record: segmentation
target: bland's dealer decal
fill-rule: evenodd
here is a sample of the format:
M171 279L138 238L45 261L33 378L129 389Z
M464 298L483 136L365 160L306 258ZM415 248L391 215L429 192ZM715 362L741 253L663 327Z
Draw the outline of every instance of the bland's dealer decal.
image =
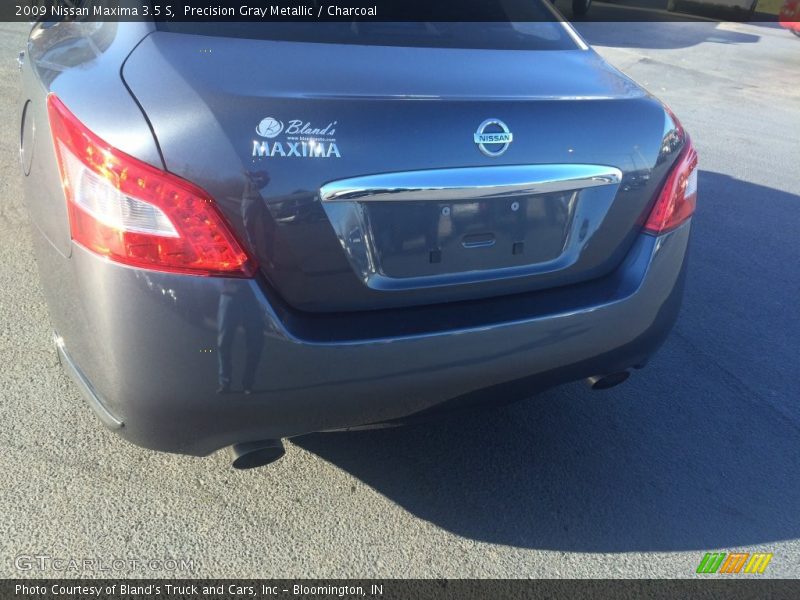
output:
M324 127L314 127L312 123L301 120L291 120L285 123L273 117L265 117L256 128L256 133L268 141L253 140L252 156L262 158L288 157L309 158L341 158L334 134L336 130L337 121L330 122Z

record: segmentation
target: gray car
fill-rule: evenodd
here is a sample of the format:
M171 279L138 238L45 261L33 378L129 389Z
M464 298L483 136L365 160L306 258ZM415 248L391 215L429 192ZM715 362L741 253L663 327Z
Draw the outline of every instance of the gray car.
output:
M21 159L39 269L61 362L104 424L143 448L202 456L228 447L238 469L264 464L282 456L281 438L316 432L400 424L460 407L511 402L564 382L585 379L596 389L611 388L645 365L664 340L679 313L696 188L697 154L675 115L646 91L601 59L566 22L542 21L523 23L100 23L54 22L34 24L22 62Z

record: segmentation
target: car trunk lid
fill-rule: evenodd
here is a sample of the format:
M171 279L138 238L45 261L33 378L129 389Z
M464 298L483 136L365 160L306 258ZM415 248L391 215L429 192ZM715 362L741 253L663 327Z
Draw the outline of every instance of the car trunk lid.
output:
M372 46L236 39L157 32L146 38L127 60L122 74L150 121L168 169L207 189L257 259L270 286L290 305L306 311L346 311L442 302L550 288L604 275L619 263L636 235L664 171L659 162L669 120L659 104L589 50L534 51Z

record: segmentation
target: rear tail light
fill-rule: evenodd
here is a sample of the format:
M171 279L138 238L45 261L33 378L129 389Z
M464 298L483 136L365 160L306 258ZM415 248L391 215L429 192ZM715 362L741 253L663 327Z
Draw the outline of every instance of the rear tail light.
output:
M698 155L687 135L684 147L672 168L644 227L645 231L658 235L665 233L676 228L690 218L695 211L697 195L697 175Z
M255 264L238 242L209 195L198 187L176 176L153 167L112 147L86 128L52 93L47 100L49 118L63 187L68 205L71 234L74 241L94 252L119 263L154 270L208 276L250 277L254 273Z

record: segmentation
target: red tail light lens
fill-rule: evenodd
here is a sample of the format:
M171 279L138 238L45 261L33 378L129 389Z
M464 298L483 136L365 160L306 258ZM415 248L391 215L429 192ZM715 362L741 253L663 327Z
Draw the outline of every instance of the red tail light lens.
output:
M658 235L665 233L676 228L688 219L695 212L697 196L697 177L698 155L687 135L685 144L663 187L644 227L645 231Z
M47 99L49 118L63 187L68 205L72 239L93 252L117 262L146 269L207 276L249 277L255 272L255 264L238 242L212 200L206 192L185 180L144 163L112 147L86 128L52 93Z

